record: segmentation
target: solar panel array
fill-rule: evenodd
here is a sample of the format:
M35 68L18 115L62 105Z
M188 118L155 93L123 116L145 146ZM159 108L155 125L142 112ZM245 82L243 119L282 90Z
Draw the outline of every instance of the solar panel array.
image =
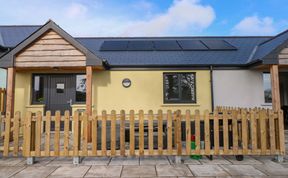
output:
M101 46L100 50L103 51L183 51L187 50L194 51L198 51L205 50L203 51L219 50L223 51L224 50L237 50L237 48L226 41L224 40L210 40L206 39L208 40L133 40L129 41L125 40L114 40L104 41Z

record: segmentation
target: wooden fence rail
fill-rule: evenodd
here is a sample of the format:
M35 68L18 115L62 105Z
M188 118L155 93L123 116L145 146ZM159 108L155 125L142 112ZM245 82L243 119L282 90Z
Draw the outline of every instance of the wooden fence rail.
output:
M141 109L137 114L133 110L126 114L123 110L117 114L113 110L110 114L103 110L100 114L95 112L90 116L76 112L71 115L67 110L63 116L58 110L53 116L48 110L43 117L41 112L34 114L27 112L24 118L21 118L21 114L17 111L13 119L8 112L0 123L3 130L0 130L1 138L0 152L5 156L12 155L17 156L22 155L26 157L37 156L35 157L48 156L102 156L135 155L139 156L148 155L257 155L281 155L285 153L284 139L283 116L282 111L276 112L264 109L248 110L225 110L213 113L206 111L202 114L197 110L194 112L187 110L186 113L168 111L164 114L160 109L156 114L151 111L144 113ZM92 127L92 143L88 142L88 132L87 130L90 123ZM195 137L196 148L191 150L191 136Z
M5 104L6 93L6 89L4 88L0 88L0 115L2 112L3 114L5 110L5 106L4 108Z

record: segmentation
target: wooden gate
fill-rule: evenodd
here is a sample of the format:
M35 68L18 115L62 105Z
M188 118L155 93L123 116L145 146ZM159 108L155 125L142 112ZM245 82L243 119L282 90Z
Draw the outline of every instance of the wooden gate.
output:
M271 110L261 109L226 109L218 110L214 113L205 112L201 113L197 110L192 113L188 109L185 113L168 111L164 113L160 110L155 114L151 111L144 113L141 109L137 114L132 110L128 113L122 110L119 114L114 111L108 114L105 110L97 114L95 110L92 116L75 112L72 117L68 111L62 117L58 110L53 117L49 111L43 117L40 111L34 115L28 111L23 119L18 111L12 119L9 112L2 118L0 134L2 135L0 149L3 156L13 155L18 156L22 155L26 157L37 156L116 156L120 155L124 156L131 155L141 156L146 155L251 155L283 155L285 151L283 120L283 115L282 111L276 112ZM88 133L88 124L92 124L92 141L90 144L87 139ZM195 137L196 148L191 150L191 136ZM50 127L53 121L55 124L55 130L51 132ZM60 127L63 123L65 128Z

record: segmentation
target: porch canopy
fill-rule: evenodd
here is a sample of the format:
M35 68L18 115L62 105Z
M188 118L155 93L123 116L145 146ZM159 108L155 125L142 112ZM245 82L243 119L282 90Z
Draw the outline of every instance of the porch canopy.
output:
M41 70L45 71L52 70L82 70L86 71L86 111L91 115L92 99L92 70L104 70L103 60L90 51L61 28L51 20L49 21L25 39L14 48L3 56L0 61L0 68L7 68L7 89L6 112L14 113L14 100L15 74L16 70Z
M252 68L254 68L265 71L270 71L271 79L272 102L273 108L274 110L278 110L281 109L279 82L279 70L287 70L288 68L288 30L287 30L266 41L265 41L256 47L253 54L251 56L249 63L252 64Z

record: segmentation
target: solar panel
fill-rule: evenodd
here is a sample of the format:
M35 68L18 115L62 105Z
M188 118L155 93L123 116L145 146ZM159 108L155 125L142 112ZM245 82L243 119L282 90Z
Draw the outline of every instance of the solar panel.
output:
M154 46L152 42L153 41L148 41L140 40L142 41L136 40L138 41L134 40L136 41L129 41L127 50L132 51L147 51L154 50Z
M231 45L231 44L224 40L200 40L211 50L236 50L237 48Z
M104 41L101 46L100 50L103 51L123 51L127 50L128 41Z
M179 44L183 50L208 50L208 48L199 40L177 40Z
M181 48L177 42L176 40L156 40L158 41L154 41L155 49L158 50L181 50Z

